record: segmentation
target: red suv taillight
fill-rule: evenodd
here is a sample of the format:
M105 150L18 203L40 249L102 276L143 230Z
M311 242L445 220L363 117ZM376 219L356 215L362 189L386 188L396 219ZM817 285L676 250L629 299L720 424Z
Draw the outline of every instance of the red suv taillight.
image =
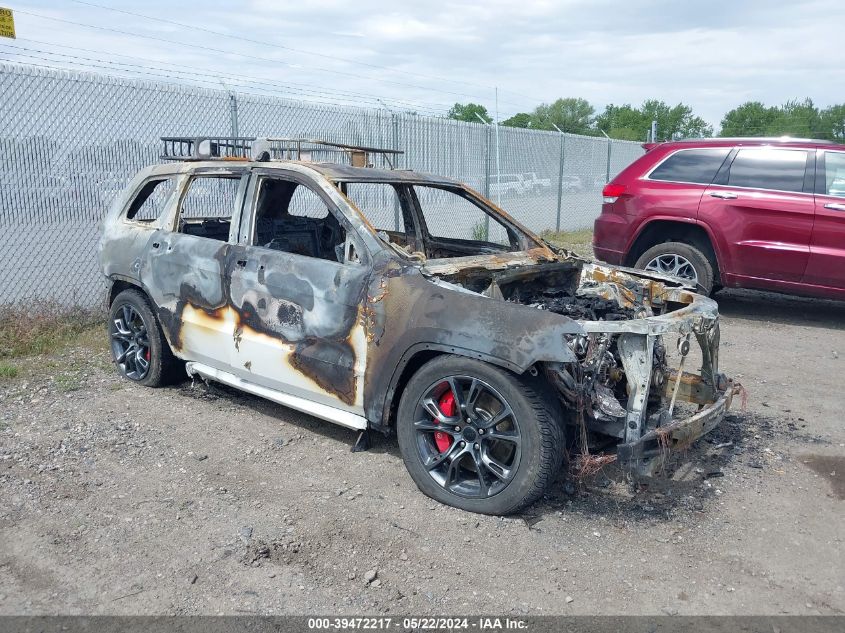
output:
M618 198L621 195L626 192L626 186L622 184L609 183L603 189L602 194L604 203L614 203Z

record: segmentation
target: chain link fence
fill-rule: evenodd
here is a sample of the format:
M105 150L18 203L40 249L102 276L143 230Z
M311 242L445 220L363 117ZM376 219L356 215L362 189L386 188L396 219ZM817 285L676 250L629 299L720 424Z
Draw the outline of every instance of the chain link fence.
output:
M96 259L99 225L111 202L139 168L159 161L160 136L234 135L319 138L330 141L400 149L399 167L448 176L465 182L493 200L533 230L573 230L590 227L601 207L601 189L606 181L643 152L637 143L546 132L468 123L377 109L334 106L245 94L13 64L0 64L0 233L0 305L38 300L53 301L66 306L94 307L102 301L105 284L99 272Z

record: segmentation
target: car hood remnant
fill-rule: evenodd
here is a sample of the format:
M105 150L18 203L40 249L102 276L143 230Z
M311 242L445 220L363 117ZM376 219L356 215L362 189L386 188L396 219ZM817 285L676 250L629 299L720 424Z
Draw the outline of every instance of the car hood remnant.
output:
M500 256L475 258L471 261L428 261L422 269L434 282L502 302L518 304L570 318L581 327L578 333L564 335L576 362L546 362L544 369L577 429L580 451L574 463L579 474L587 474L614 460L634 475L653 476L662 466L671 449L682 449L718 424L740 387L718 371L719 324L717 304L677 279L641 271L592 263L561 251L555 259ZM685 419L676 419L683 404L697 406L697 412ZM593 454L608 447L608 438L617 438L616 453ZM685 371L694 355L701 366L698 374ZM675 354L667 353L666 338L677 349ZM690 346L694 338L699 350L695 354ZM677 367L670 367L670 355L676 358Z

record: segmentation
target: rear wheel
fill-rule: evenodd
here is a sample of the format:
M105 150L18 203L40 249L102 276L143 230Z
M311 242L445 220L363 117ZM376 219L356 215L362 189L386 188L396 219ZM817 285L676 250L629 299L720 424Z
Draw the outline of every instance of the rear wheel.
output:
M179 362L173 355L145 296L137 290L125 290L118 294L111 306L108 330L113 361L123 377L143 385L153 387L170 383Z
M655 245L643 253L635 263L635 267L641 269L668 275L681 279L691 284L701 286L705 294L709 295L714 289L714 278L713 265L705 254L694 246L680 242L666 242Z
M490 514L508 514L520 510L540 497L559 470L563 454L563 435L560 423L560 410L553 396L546 397L542 387L481 362L453 356L442 356L428 363L413 376L404 390L398 411L397 430L400 449L408 471L420 490L437 501L469 511Z

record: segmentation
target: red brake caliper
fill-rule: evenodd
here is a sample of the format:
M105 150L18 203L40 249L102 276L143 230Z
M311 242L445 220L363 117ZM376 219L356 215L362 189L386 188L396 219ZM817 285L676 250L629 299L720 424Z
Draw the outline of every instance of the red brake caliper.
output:
M439 401L439 408L444 415L450 417L456 415L456 404L452 391L448 389L441 397ZM434 436L435 443L439 452L442 453L449 449L453 440L449 434L439 431L435 431Z

